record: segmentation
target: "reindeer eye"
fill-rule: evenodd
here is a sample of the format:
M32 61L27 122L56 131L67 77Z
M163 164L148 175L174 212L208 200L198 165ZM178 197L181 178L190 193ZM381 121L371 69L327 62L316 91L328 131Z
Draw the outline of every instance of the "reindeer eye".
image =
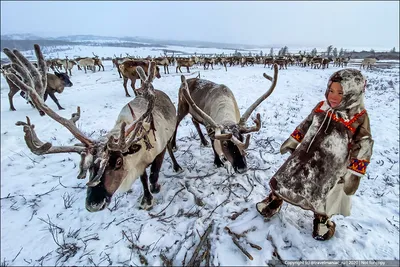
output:
M227 141L223 141L222 143L224 147L228 147L228 145Z
M115 168L117 169L121 168L122 164L123 164L123 162L122 158L118 158L116 162Z

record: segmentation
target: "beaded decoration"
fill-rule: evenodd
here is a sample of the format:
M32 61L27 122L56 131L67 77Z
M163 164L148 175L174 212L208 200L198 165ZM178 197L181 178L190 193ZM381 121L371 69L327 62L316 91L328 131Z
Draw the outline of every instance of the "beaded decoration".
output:
M366 160L362 160L353 158L353 159L350 160L350 163L348 167L347 168L363 175L366 173L366 169L370 162Z
M301 142L304 137L304 136L299 130L295 129L293 133L292 132L291 137L293 137L296 141Z

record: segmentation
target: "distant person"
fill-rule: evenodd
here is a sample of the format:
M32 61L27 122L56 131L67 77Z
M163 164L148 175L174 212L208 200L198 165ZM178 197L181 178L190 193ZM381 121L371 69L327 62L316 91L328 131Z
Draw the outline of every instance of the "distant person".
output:
M336 224L330 220L332 215L339 214L346 216L350 215L351 203L351 197L356 191L370 161L374 142L371 135L369 118L364 106L364 96L366 81L360 71L355 69L344 69L334 73L329 79L327 89L325 93L326 101L320 102L282 145L280 149L281 154L288 152L292 153L269 182L271 192L267 198L256 204L256 208L261 215L268 218L279 212L284 201L314 212L313 230L312 235L316 240L328 240L334 235Z

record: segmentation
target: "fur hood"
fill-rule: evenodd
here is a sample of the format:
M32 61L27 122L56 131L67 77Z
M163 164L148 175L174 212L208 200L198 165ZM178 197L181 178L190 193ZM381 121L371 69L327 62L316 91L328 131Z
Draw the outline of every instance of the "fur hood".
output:
M364 102L364 98L366 82L365 78L359 70L355 69L343 69L336 72L331 75L328 81L327 88L325 94L326 99L328 99L329 88L332 82L338 82L341 84L343 91L343 98L341 102L333 111L339 111L339 113L345 112L350 117L355 114L365 109Z

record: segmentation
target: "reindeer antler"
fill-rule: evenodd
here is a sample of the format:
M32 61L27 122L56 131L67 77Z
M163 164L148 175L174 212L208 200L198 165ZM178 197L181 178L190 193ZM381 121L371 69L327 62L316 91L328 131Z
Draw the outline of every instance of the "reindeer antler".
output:
M35 44L34 46L36 55L38 59L39 70L34 67L18 50L11 51L5 47L4 52L14 64L13 65L16 69L12 67L10 71L6 73L6 77L9 79L18 87L23 91L26 92L36 107L53 119L65 127L82 143L88 147L92 147L96 143L84 134L76 127L75 123L80 117L80 107L77 108L77 113L72 114L72 118L68 120L58 114L45 104L40 94L44 94L47 83L47 70L43 56L40 49L39 45ZM13 72L15 72L28 81L23 83ZM65 152L78 152L76 151L62 151ZM27 143L28 147L33 147ZM28 134L28 136L37 136ZM34 154L35 152L31 149Z
M132 144L136 143L145 138L146 149L151 149L152 147L149 141L147 136L151 130L155 131L154 123L152 113L154 107L155 101L155 96L154 89L151 83L151 79L154 73L155 62L151 62L149 68L149 76L146 76L145 72L140 66L136 69L138 74L144 81L142 85L143 96L148 100L148 104L146 112L130 125L126 131L126 122L121 123L120 134L117 140L114 136L110 136L110 137L107 143L107 148L112 151L120 151L124 152L128 151ZM143 125L144 121L150 123L150 128L146 131ZM125 138L131 135L127 141ZM131 110L133 116L133 111Z
M16 124L18 126L23 126L23 130L25 133L24 139L28 147L34 154L39 155L59 153L75 152L80 154L80 153L84 152L86 148L81 146L52 146L52 144L48 142L44 143L38 138L34 129L34 125L30 123L29 117L27 115L27 122L18 121Z
M241 117L239 123L240 126L244 126L246 122L250 116L253 111L271 94L276 86L277 82L278 74L278 66L275 62L274 65L274 76L273 78L265 73L263 75L264 77L272 82L272 84L267 92L265 93L254 102L246 111Z

